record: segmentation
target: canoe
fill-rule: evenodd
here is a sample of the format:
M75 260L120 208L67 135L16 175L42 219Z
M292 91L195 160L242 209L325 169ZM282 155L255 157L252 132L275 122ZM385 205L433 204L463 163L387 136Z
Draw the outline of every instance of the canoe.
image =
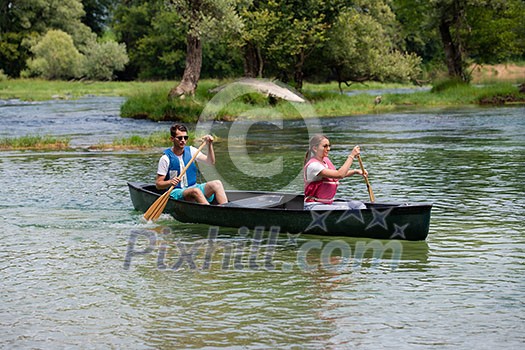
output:
M298 233L335 236L362 237L378 239L425 240L429 231L432 203L366 203L366 209L338 210L304 210L303 194L255 191L238 191L226 191L229 202L221 205L204 205L170 198L163 212L171 215L180 222L205 224L215 226L253 229L257 227L263 227L269 231L272 227L282 233ZM133 206L137 211L145 212L165 190L156 190L154 184L135 183L129 182L128 185Z

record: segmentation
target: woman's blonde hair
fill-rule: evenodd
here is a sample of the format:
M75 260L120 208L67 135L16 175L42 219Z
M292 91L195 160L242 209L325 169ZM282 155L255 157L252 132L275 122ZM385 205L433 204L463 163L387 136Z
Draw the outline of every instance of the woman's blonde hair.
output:
M313 148L319 145L324 139L328 139L325 135L319 134L315 134L310 138L309 143L309 148L307 152L306 153L304 161L304 167L308 161L314 156L314 153Z

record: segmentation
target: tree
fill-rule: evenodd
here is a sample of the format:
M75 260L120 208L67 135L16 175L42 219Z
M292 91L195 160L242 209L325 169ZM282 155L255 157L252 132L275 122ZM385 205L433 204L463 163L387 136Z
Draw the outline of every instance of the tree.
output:
M85 55L86 58L83 70L84 75L89 79L96 80L112 80L114 76L114 72L117 71L123 70L129 59L126 53L125 44L118 44L117 42L110 40L112 41L98 42L93 42L89 47Z
M265 69L274 74L281 80L286 82L293 81L296 88L301 90L304 77L304 66L309 56L327 40L326 33L328 27L325 2L320 0L300 0L271 1L255 1L241 12L245 24L242 34L242 47L244 51L245 71L245 76L253 77L255 76L262 77Z
M341 12L329 33L329 39L326 49L325 59L332 68L339 83L350 81L355 82L362 82L370 80L383 81L395 81L406 82L415 79L420 72L419 66L421 61L415 54L404 54L397 50L394 40L383 25L387 22L384 11L380 21L372 16L373 11L363 11L359 8L352 8ZM396 20L391 12L387 17L392 21Z
M408 52L413 52L422 58L423 62L428 63L435 61L439 61L444 63L443 49L437 29L431 14L434 10L431 3L427 0L393 0L393 10L396 16L396 20L400 22L399 33L403 40L401 46Z
M60 30L70 34L77 48L83 50L90 41L94 39L94 35L89 28L81 22L84 11L80 0L21 0L11 1L1 0L0 5L0 69L4 69L10 76L17 76L24 67L27 59L31 54L30 47L51 29Z
M451 78L456 78L465 81L469 80L465 72L464 49L463 41L460 35L461 31L461 27L465 21L466 4L464 0L437 0L436 4L438 27L443 46L448 73Z
M119 0L81 0L85 14L81 17L82 22L90 28L93 32L99 36L103 34L107 27L106 27L109 19L111 11L118 1Z
M266 49L272 40L272 36L276 33L280 19L276 13L270 9L266 7L266 3L255 1L249 6L242 9L241 14L245 24L241 36L241 41L240 45L243 51L244 57L244 77L257 77L262 78L264 70Z
M171 10L180 14L183 23L186 29L186 56L185 68L181 81L178 86L171 89L168 95L169 99L191 95L195 93L200 76L202 64L202 41L205 36L210 37L214 35L218 38L221 34L226 35L231 31L239 33L242 23L236 11L234 0L171 0Z
M130 61L123 72L118 74L119 79L130 80L141 78L149 79L162 77L167 78L164 74L176 72L177 63L171 62L172 71L159 59L163 55L173 55L180 51L178 55L183 57L184 53L180 50L183 46L183 38L179 33L184 29L174 20L168 20L167 16L174 13L165 11L164 0L154 0L145 2L141 0L133 0L122 2L116 7L111 20L111 26L117 37L117 41L125 43L128 52ZM159 18L162 13L167 15Z
M520 60L525 58L525 27L524 23L525 9L525 2L518 0L510 0L508 1L497 1L492 2L490 7L484 6L471 6L467 8L466 20L468 24L468 28L462 32L465 40L468 57L478 64L489 63L500 63L510 59L515 59Z
M523 24L523 15L525 11L525 3L521 0L493 1L479 0L394 0L396 10L403 22L403 28L409 39L409 48L413 49L429 60L437 56L442 57L447 69L449 77L466 81L470 79L467 66L473 61L479 64L501 62L513 58L523 59L525 50L525 28ZM441 49L436 52L435 37L439 38Z
M67 79L80 77L82 67L84 63L84 57L76 48L70 35L60 30L50 30L38 43L30 49L34 54L34 58L29 59L27 64L29 71L29 75L36 76L41 76L47 79Z

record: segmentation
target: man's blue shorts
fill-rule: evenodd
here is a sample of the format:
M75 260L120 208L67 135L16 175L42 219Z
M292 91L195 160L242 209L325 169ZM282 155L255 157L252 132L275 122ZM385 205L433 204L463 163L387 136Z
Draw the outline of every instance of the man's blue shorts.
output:
M194 187L199 188L204 195L205 195L205 187L206 183L202 183L200 184L196 184L192 186L187 187L183 189L179 188L176 188L171 192L170 197L171 197L176 200L184 200L183 193L186 189ZM212 202L214 198L214 194L213 193L210 197L206 198L209 203L211 203Z

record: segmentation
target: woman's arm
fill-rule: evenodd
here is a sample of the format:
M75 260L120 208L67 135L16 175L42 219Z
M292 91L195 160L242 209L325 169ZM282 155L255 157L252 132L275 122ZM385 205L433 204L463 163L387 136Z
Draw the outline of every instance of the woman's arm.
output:
M338 170L330 169L325 169L321 171L318 175L319 176L331 178L341 179L356 173L354 170L349 169L352 164L355 157L360 154L360 146L355 146L348 157L344 164Z

